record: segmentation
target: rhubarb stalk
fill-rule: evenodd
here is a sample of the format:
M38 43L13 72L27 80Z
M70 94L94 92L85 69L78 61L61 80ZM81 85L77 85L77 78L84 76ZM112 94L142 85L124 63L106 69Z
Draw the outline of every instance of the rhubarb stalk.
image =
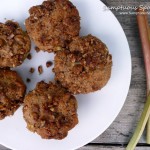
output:
M134 150L142 134L144 130L150 114L150 94L147 98L147 100L144 107L142 114L140 118L140 120L131 139L126 149L127 150Z
M146 72L147 88L147 100L145 106L138 124L133 135L133 136L130 141L126 149L127 150L134 150L134 149L140 138L142 134L147 122L147 143L150 143L150 119L148 119L150 115L150 95L148 95L150 92L150 35L148 22L148 18L145 10L141 9L138 9L137 12L138 12L137 17L137 19L139 30L142 46L143 53L144 57L145 67Z

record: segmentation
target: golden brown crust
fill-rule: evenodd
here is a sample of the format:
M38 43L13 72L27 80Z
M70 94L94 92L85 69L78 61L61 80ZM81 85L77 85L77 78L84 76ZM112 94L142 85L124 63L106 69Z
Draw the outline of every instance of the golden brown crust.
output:
M63 88L50 82L49 84L42 82L41 82L37 84L36 88L25 97L24 105L23 110L24 118L27 123L27 127L30 131L35 132L41 136L42 138L49 139L62 139L67 136L69 130L73 128L78 122L77 113L77 102L74 96L73 96Z
M0 24L0 67L15 67L21 65L24 60L29 52L31 47L31 44L30 39L26 32L24 32L21 28L18 23L11 21L7 21L5 24L1 23Z
M7 116L13 115L14 113L17 109L23 102L24 94L25 96L26 87L19 75L18 76L17 72L9 70L0 69L0 120L5 118Z
M68 45L68 44L72 39L74 37L79 35L80 25L80 19L79 14L75 6L68 0L47 0L49 1L44 1L41 5L35 6L34 6L29 10L30 16L25 22L28 34L33 40L38 47L39 49L50 52L57 51L62 49Z
M93 92L98 90L105 86L109 79L111 74L112 58L112 57L109 53L107 48L105 44L97 38L91 35L87 35L89 36L75 38L69 46L69 50L64 51L60 51L56 53L54 67L55 76L55 80L58 81L73 94L86 93Z

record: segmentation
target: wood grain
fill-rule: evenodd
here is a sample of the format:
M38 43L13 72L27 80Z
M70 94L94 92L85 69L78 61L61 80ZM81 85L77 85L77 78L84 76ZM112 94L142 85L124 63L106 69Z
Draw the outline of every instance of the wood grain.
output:
M1 145L0 146L0 150L11 150Z
M123 147L109 146L85 146L79 149L80 150L125 150L125 148ZM144 147L142 146L138 147L134 150L149 150L150 148L145 146Z
M124 150L126 145L131 137L133 133L138 121L145 102L146 96L146 85L145 74L143 58L140 40L137 26L136 17L135 15L121 15L117 12L113 10L113 12L121 24L124 30L128 40L131 52L132 60L132 78L130 88L127 99L120 113L113 123L111 125L103 134L93 141L90 143L94 143L94 145L88 145L81 148L78 150ZM102 0L106 5L111 6L117 6L121 5L132 6L145 5L150 6L150 4L149 0ZM137 150L149 150L150 148L148 145L145 145L145 135L143 135L139 143L143 145L144 146L139 146L135 149ZM0 150L9 150L4 148L0 145ZM120 146L114 145L117 144L122 145L122 147ZM110 146L107 145L109 144Z

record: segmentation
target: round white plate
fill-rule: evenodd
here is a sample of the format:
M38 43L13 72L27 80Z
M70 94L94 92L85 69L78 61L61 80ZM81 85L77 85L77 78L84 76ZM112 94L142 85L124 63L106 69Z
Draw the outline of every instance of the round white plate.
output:
M79 123L75 128L70 131L67 137L63 140L45 140L41 139L38 135L28 131L26 128L26 124L22 116L22 108L18 109L14 116L5 118L4 120L0 121L0 144L16 150L50 150L48 149L57 150L71 150L76 149L88 143L104 132L114 120L120 111L125 101L129 88L130 81L131 75L131 59L130 52L127 40L123 30L119 23L113 14L109 11L104 11L104 4L99 0L71 0L78 9L80 13L81 19L81 35L86 35L90 33L98 37L108 46L109 50L112 55L113 59L113 63L112 72L111 78L107 85L101 90L90 94L84 95L78 95L77 97L79 105L78 109ZM35 46L33 45L31 53L32 53L32 60L25 60L24 64L15 69L20 73L26 83L26 78L31 78L31 83L27 83L28 91L34 88L37 82L43 80L47 82L50 80L53 80L54 76L51 71L52 67L48 69L46 68L45 63L49 60L53 61L55 55L42 52L36 53L34 49ZM30 7L34 5L41 4L43 0L12 0L1 1L0 10L0 22L4 22L6 17L8 19L13 19L19 22L24 29L24 20L29 16L28 11ZM42 65L44 69L44 73L42 75L38 75L37 66ZM36 72L34 74L30 74L29 71L30 67L36 68Z

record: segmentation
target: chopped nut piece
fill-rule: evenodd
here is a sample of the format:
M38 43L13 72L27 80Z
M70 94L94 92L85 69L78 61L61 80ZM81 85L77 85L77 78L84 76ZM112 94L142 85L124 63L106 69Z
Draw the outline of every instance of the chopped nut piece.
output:
M32 59L32 55L29 53L27 57L27 59L31 60Z
M44 127L46 123L46 121L44 120L42 121L41 122L41 126L39 127Z
M10 40L11 39L14 37L14 34L11 34L6 38ZM21 35L20 34L20 36L21 36Z
M63 48L60 47L56 47L56 50L59 51Z
M30 73L34 73L35 69L31 67L30 69Z
M38 68L39 75L40 74L44 73L43 72L43 67L40 65Z
M27 78L26 80L28 83L31 82L31 79Z
M80 63L82 62L76 62L73 64L78 65L82 64Z
M50 108L50 109L53 113L54 109L54 108Z
M35 47L36 52L39 52L41 50L37 47Z
M46 64L47 68L51 67L53 64L53 62L51 61L50 61L46 62Z
M17 43L21 45L23 45L25 42L22 36L20 35L16 35L14 38ZM13 35L10 36L13 37Z
M0 46L1 48L4 44L4 40L2 39L0 39Z

